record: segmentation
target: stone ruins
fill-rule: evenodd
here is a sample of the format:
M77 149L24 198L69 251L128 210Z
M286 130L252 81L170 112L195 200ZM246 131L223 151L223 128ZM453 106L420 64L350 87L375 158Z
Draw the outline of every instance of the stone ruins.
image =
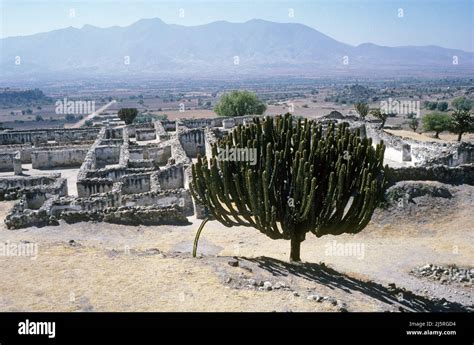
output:
M205 211L194 203L188 188L191 177L191 165L198 155L204 155L210 151L210 145L238 125L246 125L253 117L200 119L184 119L173 121L159 121L145 124L125 125L114 116L102 116L100 125L87 128L22 130L5 130L0 133L0 200L17 200L6 217L5 222L8 228L15 229L33 226L58 225L60 220L70 223L85 221L100 221L130 225L188 224L187 216L203 217ZM387 144L385 161L392 168L390 178L392 183L401 180L436 180L451 184L474 183L472 145L465 143L420 142L391 135L378 129L378 123L360 122L354 118L335 119L328 116L319 120L325 125L328 121L349 122L351 128L359 128L362 135L372 138L374 144L382 140Z

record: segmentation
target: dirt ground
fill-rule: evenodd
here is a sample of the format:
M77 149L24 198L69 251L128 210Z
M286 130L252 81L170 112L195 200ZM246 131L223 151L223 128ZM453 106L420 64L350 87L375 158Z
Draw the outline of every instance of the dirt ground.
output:
M430 132L426 133L419 133L411 131L405 130L391 130L385 129L386 132L399 136L403 138L408 138L420 141L437 142L453 141L457 141L457 134L445 132L439 134L439 139L433 137L434 133ZM466 141L473 142L474 140L474 133L465 133L462 137L462 141Z
M318 239L310 233L302 246L302 264L288 264L289 242L282 240L271 240L254 229L241 227L226 228L216 222L208 222L199 241L198 258L192 258L191 253L194 236L200 221L191 217L189 226L126 226L103 223L79 223L9 231L0 223L0 243L38 245L35 256L0 256L0 311L402 311L455 310L472 309L474 296L471 284L442 284L409 274L415 266L430 264L472 267L474 260L473 215L474 186L450 187L453 199L434 198L399 208L378 209L368 227L357 235L326 236ZM354 253L340 253L328 250L338 244L355 244L364 249ZM0 202L0 219L4 217L14 202Z

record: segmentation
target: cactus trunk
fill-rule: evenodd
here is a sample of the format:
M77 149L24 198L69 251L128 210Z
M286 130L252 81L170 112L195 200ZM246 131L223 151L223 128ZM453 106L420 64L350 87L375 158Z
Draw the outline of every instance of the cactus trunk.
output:
M301 245L302 241L300 239L296 238L291 238L290 243L290 262L301 262L300 253Z

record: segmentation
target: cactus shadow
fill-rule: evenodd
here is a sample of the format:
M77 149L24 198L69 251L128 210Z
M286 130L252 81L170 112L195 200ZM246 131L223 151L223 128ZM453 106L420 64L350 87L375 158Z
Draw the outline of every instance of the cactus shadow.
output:
M444 300L433 300L416 294L410 291L393 286L387 287L372 281L366 281L354 278L333 269L323 264L309 263L302 263L296 264L267 257L258 257L256 258L243 258L241 259L257 264L259 268L263 269L269 272L274 276L287 276L291 275L315 282L334 290L338 289L348 293L358 292L384 303L398 307L398 311L411 312L436 312L459 311L468 311L470 310L461 304Z

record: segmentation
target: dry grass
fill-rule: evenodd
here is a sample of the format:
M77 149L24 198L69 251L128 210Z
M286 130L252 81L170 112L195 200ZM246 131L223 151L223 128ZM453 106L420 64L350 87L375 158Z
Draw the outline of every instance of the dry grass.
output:
M425 133L420 133L407 130L385 130L385 131L394 135L399 136L403 138L408 138L420 141L431 142L447 142L445 141L453 142L457 141L457 134L450 133L444 132L439 135L439 139L433 137L434 134L429 132ZM474 141L474 133L465 133L462 138L463 141L470 141L470 142Z
M26 257L0 257L0 268L3 278L0 282L0 311L253 311L312 311L335 310L333 305L306 300L306 295L312 291L344 301L350 309L360 311L383 310L388 305L363 292L332 287L320 281L291 274L276 276L264 267L254 264L252 273L226 264L234 256L256 259L262 256L286 263L289 253L289 242L281 240L272 241L254 229L244 228L226 228L215 222L209 222L202 234L198 251L205 256L197 260L190 256L193 238L200 221L192 219L193 225L179 227L167 226L136 227L99 223L62 224L56 227L33 228L11 231L1 224L0 237L3 242L18 243L25 240L39 244L39 252L36 261ZM397 215L387 224L385 211L379 211L365 231L356 235L327 236L318 239L309 234L302 246L302 260L313 263L324 262L331 267L362 281L373 280L383 284L394 283L421 294L422 289L431 289L433 284L422 282L408 273L415 266L433 263L442 265L455 264L468 267L474 261L474 242L472 232L473 215L469 207L472 203L473 187L463 185L463 197L456 206L440 214L437 208L422 217ZM290 290L259 291L233 288L223 281L223 276L251 276L263 273L265 279L274 280L283 279L302 295L296 298ZM326 247L334 241L339 243L354 242L364 244L364 257L327 255ZM448 288L437 287L432 292L449 300L466 299L466 288L456 288L456 294ZM0 217L4 217L13 202L0 202ZM80 245L71 247L68 242L72 239ZM160 250L150 254L152 248Z

